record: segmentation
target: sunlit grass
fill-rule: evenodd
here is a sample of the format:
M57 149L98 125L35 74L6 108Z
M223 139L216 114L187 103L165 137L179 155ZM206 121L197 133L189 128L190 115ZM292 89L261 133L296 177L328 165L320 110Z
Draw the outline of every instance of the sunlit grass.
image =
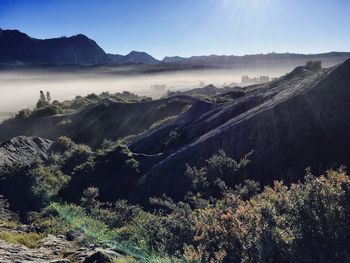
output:
M29 248L35 248L38 246L38 242L45 237L45 234L33 233L25 233L5 232L0 232L0 239L1 239L9 243L16 244L20 244L25 246Z

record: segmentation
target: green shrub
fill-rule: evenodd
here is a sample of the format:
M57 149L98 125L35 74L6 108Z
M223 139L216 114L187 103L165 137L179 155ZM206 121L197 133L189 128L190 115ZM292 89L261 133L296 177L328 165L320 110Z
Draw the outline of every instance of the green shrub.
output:
M51 116L64 113L64 111L59 107L55 105L49 105L45 106L35 109L31 115L31 116L36 117L42 117Z
M166 118L156 122L151 125L150 129L153 129L158 128L163 125L169 123L177 118L179 116L170 116Z
M69 183L70 177L62 173L57 166L50 166L38 165L32 168L29 172L29 176L31 177L31 191L34 197L38 198L42 203L46 204L51 201L56 197L61 189Z
M15 116L15 118L17 118L21 119L30 117L32 115L32 111L29 109L23 109L19 111Z

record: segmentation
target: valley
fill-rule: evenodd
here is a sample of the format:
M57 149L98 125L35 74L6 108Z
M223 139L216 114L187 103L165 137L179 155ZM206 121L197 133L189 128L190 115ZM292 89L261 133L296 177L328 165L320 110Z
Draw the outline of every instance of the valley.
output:
M350 33L349 1L208 0L174 1L141 0L123 1L91 0L87 1L0 0L0 263L331 263L350 262Z

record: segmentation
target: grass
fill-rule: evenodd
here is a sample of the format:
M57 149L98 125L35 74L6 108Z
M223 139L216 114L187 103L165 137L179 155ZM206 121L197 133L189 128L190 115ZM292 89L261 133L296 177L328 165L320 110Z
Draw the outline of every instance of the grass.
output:
M0 220L0 225L1 225L7 228L15 228L21 225L18 221L12 220L13 221L3 220L5 221Z
M4 232L0 232L0 239L1 239L9 243L16 244L20 244L25 246L29 248L35 248L38 246L38 242L43 238L46 236L44 234L34 233L22 233Z
M151 125L150 129L158 128L158 127L162 126L162 125L170 122L178 117L178 115L174 115L176 116L170 116L166 118L156 122Z

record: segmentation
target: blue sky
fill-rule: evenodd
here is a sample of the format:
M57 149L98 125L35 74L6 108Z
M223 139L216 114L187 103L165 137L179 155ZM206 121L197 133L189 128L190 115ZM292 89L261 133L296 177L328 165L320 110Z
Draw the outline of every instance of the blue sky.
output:
M18 29L34 37L41 38L48 38L82 33L95 40L106 52L124 54L132 50L145 51L158 58L176 55L184 56L218 54L233 54L238 55L277 52L315 53L333 51L350 51L350 0L344 0L80 0L0 0L0 27L4 29Z

